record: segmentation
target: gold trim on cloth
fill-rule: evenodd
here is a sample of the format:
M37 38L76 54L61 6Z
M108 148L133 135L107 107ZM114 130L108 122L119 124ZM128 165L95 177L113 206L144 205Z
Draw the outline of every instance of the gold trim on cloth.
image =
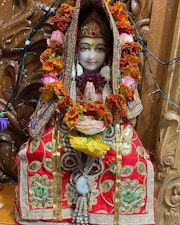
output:
M71 79L72 65L74 61L76 52L76 45L77 33L78 21L80 9L80 1L77 1L75 7L74 15L71 23L69 28L68 29L67 36L67 40L65 46L65 51L64 55L65 59L65 64L64 75L63 79L64 87L67 89L65 90L69 90L70 83Z
M121 54L121 48L119 32L116 25L115 21L111 13L110 12L108 7L106 3L105 5L106 9L105 12L107 16L108 17L109 17L110 28L111 28L113 35L113 51L112 68L112 89L113 93L117 93L117 87L119 82L120 74L119 65Z
M116 162L117 160L116 167L116 179L115 196L115 203L114 207L115 211L114 220L114 225L118 225L119 224L120 216L120 200L121 196L120 192L121 180L120 181L121 176L122 160L122 126L119 124L116 125L117 131L116 140Z
M57 121L58 120L54 121L54 127L52 133L52 161L53 179L53 218L55 219L62 220L62 177L61 173L60 156L60 150L61 146L60 133L57 126Z

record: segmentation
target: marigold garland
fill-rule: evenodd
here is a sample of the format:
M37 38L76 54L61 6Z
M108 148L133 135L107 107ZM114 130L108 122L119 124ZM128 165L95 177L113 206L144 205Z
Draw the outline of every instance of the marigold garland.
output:
M64 88L64 86L62 80L57 81L59 82L53 82L48 84L44 87L40 87L40 92L45 93L43 92L49 93L47 92L52 92L53 90L53 93L57 96L63 96L67 95L67 92Z
M86 110L86 113L84 114L92 116L97 120L101 120L104 121L104 124L106 128L109 128L111 123L112 123L113 117L112 119L112 114L110 112L107 107L102 104L98 103L94 103L86 102L85 101L84 106Z
M42 64L42 69L47 72L51 72L55 75L58 76L60 74L62 69L63 69L64 63L61 57L55 53L57 52L53 50L54 49L49 48L47 49L41 54L40 59L40 60Z
M120 66L121 74L122 78L124 76L128 76L126 75L130 76L136 80L136 82L140 82L139 81L141 77L141 75L139 69L139 65L141 61L139 57L135 55L128 54L124 54L120 60Z
M84 106L78 103L74 103L70 109L68 109L68 110L65 114L63 120L63 122L67 125L70 130L74 128L75 128L75 124L80 120L84 112L86 112L86 109L83 107Z
M71 23L74 12L74 9L75 1L71 1L71 3L72 5L64 3L62 3L60 7L57 11L57 15L53 16L50 21L50 23L54 25L55 29L58 29L63 32L67 32L66 31L70 24Z
M126 119L128 111L128 103L134 101L134 87L129 87L121 82L119 83L118 87L119 93L110 95L106 98L105 105L98 103L84 103L80 102L74 103L64 88L62 81L46 84L45 87L40 88L41 96L41 100L46 101L52 100L53 98L57 98L57 112L61 114L65 123L70 129L74 129L76 124L79 120L83 120L83 115L93 116L97 120L102 120L106 128L108 128L114 119L117 123L120 119ZM119 66L120 64L121 77L130 76L138 83L141 78L139 68L141 61L138 54L142 49L141 45L137 42L133 41L122 43L121 49L122 51ZM41 55L40 59L44 70L51 73L51 76L61 76L64 64L63 59L63 44L49 40L48 47ZM106 3L111 13L114 18L120 35L124 33L130 35L134 35L134 28L128 20L128 14L124 8L125 4L121 2L117 2L111 5L109 0L105 0ZM51 18L50 22L54 27L54 29L60 30L65 35L66 32L72 20L75 7L75 1L71 0L69 4L65 3L61 4L61 6L58 10L56 15ZM78 82L84 82L84 77L78 77ZM104 81L100 79L100 83Z
M122 49L122 56L124 56L128 54L136 55L140 52L142 51L142 47L139 42L127 42L123 45L122 45L121 51Z

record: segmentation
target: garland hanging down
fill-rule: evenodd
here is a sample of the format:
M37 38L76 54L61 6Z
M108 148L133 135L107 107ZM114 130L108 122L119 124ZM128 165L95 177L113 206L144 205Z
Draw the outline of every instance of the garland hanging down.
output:
M107 0L106 2L116 22L120 36L120 40L122 47L121 58L119 64L120 65L121 77L118 87L117 93L111 94L106 98L104 105L97 102L91 103L77 102L73 102L68 93L64 88L61 78L63 74L64 62L63 55L64 41L67 30L73 17L75 1L70 4L63 3L57 11L56 15L52 17L50 22L54 27L51 37L47 41L47 49L41 54L40 59L42 63L42 69L46 72L42 78L44 85L45 86L40 88L41 93L40 98L42 102L50 101L56 97L56 112L61 114L64 122L70 130L74 129L79 121L83 121L86 116L92 115L92 120L101 121L103 122L106 129L109 128L114 119L117 122L127 119L128 109L128 104L134 100L134 92L141 77L139 69L139 65L141 61L138 54L142 49L141 45L137 42L134 42L133 37L135 33L134 29L128 19L128 14L125 9L125 4L121 2L117 2L112 5ZM104 82L100 74L89 75L84 73L76 80L81 84L78 86L85 86L87 76L91 76L91 80L98 77L96 81L99 85Z

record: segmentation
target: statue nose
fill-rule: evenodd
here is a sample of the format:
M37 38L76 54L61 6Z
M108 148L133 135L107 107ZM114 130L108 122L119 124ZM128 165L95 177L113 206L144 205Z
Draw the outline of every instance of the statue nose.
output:
M91 59L95 58L95 53L94 49L91 49L89 56L90 60Z

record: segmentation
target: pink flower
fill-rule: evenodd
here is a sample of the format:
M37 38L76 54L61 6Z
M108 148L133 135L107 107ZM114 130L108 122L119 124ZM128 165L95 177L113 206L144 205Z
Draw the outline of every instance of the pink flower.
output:
M102 132L104 130L105 130L104 122L102 121L95 120L92 116L84 116L84 120L82 121L77 122L76 125L76 129L81 132L88 135L92 135Z
M50 74L44 74L41 80L42 80L42 81L44 85L54 82L58 82L58 78L54 75Z
M56 42L60 44L63 44L64 40L64 35L61 31L57 30L56 30L52 32L51 37L47 39L47 44L50 45L54 42Z
M122 83L126 86L132 88L136 88L137 84L136 82L132 77L128 76L124 76L122 79Z
M134 42L133 36L131 34L123 33L121 34L120 35L120 42L121 44L125 44L127 42Z

